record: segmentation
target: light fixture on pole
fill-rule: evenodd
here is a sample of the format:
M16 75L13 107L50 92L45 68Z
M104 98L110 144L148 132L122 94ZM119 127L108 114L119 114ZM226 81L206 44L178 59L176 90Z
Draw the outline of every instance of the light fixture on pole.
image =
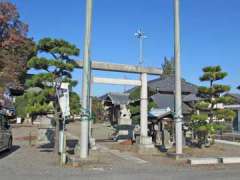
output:
M147 36L145 36L144 32L140 29L135 33L134 34L139 40L139 64L140 66L143 65L144 60L143 59L143 41L146 37L147 38Z

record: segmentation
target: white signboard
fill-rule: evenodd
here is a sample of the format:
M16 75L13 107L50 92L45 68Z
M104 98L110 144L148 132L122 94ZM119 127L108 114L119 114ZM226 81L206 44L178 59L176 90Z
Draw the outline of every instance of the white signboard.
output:
M62 83L61 86L61 90L63 90L63 93L60 95L59 100L60 107L63 115L63 116L67 117L65 116L70 116L70 112L69 97L69 83Z

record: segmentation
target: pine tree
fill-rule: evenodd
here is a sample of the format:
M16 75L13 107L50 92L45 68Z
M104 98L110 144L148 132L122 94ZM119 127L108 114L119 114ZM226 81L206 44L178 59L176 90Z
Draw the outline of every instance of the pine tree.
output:
M27 82L27 87L38 87L43 90L38 93L29 93L25 96L30 96L28 104L27 110L31 115L35 115L41 113L47 113L51 110L54 110L55 114L56 124L56 128L55 149L57 153L58 148L59 114L59 108L56 96L56 90L55 86L57 81L68 82L70 83L70 86L74 86L78 83L72 80L72 72L77 65L73 59L70 59L74 56L79 56L79 49L74 45L64 40L60 39L43 38L38 42L37 47L37 52L38 56L31 58L28 63L28 67L37 70L39 73L33 75ZM51 102L54 102L52 107ZM45 56L39 56L43 54Z
M166 76L170 76L175 74L175 69L174 60L173 58L169 60L165 57L164 56L164 61L161 66L163 71L163 74L161 75Z
M207 86L203 86L199 87L198 95L204 100L202 100L196 104L196 108L199 113L195 112L192 116L192 124L193 128L198 135L199 140L201 144L206 142L208 136L216 132L217 129L223 125L219 120L229 121L233 120L235 115L234 111L228 109L224 109L223 106L227 104L231 104L234 100L229 96L223 95L230 90L230 87L225 85L219 84L217 82L223 79L227 76L227 73L222 71L221 66L211 66L203 68L203 74L200 78L200 82L207 82L210 84Z
M133 123L138 124L140 123L140 95L141 89L140 87L136 87L130 94L129 97L131 101L129 105L129 108L132 116L131 118L133 119ZM149 88L148 89L148 110L150 110L152 108L158 107L157 106L156 104L150 97L155 94L155 91L154 91Z
M80 99L79 95L75 92L70 92L70 97L69 95L70 99L70 109L71 115L79 115L81 110Z
M51 101L51 98L55 96L55 84L57 79L61 79L62 82L69 82L71 86L76 85L76 82L72 80L71 72L73 71L76 66L75 60L70 59L71 56L77 56L80 50L73 45L63 40L54 39L48 38L44 38L39 41L37 46L37 50L38 54L44 54L42 53L48 54L48 58L44 57L40 57L36 56L30 59L28 63L28 67L33 69L38 70L39 74L34 74L27 82L27 87L38 87L43 90L39 93L34 95L38 95L34 98L33 103L36 108L29 111L30 114L35 114L43 107Z
M104 122L104 107L101 101L96 97L92 97L92 119L94 123L98 122L99 123Z

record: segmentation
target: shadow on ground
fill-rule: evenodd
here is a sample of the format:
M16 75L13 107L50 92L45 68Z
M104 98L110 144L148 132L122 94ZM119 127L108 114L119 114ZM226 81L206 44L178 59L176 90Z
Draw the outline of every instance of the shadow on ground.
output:
M47 144L43 144L38 146L38 149L40 149L40 152L53 152L54 150L54 143L49 143ZM66 145L68 150L68 153L73 153L74 151L75 146L78 144L78 140L76 139L71 139L66 141Z
M39 150L40 148L40 152L53 152L54 150L54 143L48 143L46 144L42 144L37 147Z
M2 159L12 154L17 151L17 150L21 147L17 145L13 145L11 150L7 150L2 152L0 152L0 159Z
M116 142L114 140L110 139L96 139L96 142Z
M76 145L77 145L79 141L76 139L70 139L66 141L67 151L69 154L74 154L74 149Z
M43 144L38 146L39 149L53 149L54 148L54 144L52 143L46 143L48 144Z

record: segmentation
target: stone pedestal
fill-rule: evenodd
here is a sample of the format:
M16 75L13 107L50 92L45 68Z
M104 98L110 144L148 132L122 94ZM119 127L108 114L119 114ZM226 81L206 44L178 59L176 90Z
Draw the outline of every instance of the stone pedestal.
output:
M154 144L152 142L152 137L144 136L140 136L140 146L147 148L154 148Z
M38 144L49 144L53 143L54 139L54 134L55 136L54 131L54 129L52 128L39 128L38 135Z
M41 144L52 144L54 142L55 130L55 129L52 124L52 117L50 116L40 116L37 118L40 124L39 123L38 134L38 143Z
M174 152L168 152L167 155L169 157L177 160L181 160L185 158L186 155L182 153L183 154L178 154Z
M140 136L140 144L138 144L138 153L140 154L149 155L158 154L159 152L160 151L156 148L155 147L153 143L152 142L152 138L150 137L145 137L141 136L143 137Z
M131 128L132 124L131 114L129 110L126 105L120 105L120 116L118 120L118 124L119 128L118 133L118 137L123 137L119 139L118 138L118 142L121 142L127 140L125 139L130 139L132 138L133 128Z
M96 142L95 138L91 138L89 139L90 143L90 149L92 150L96 150L97 148L96 146Z

